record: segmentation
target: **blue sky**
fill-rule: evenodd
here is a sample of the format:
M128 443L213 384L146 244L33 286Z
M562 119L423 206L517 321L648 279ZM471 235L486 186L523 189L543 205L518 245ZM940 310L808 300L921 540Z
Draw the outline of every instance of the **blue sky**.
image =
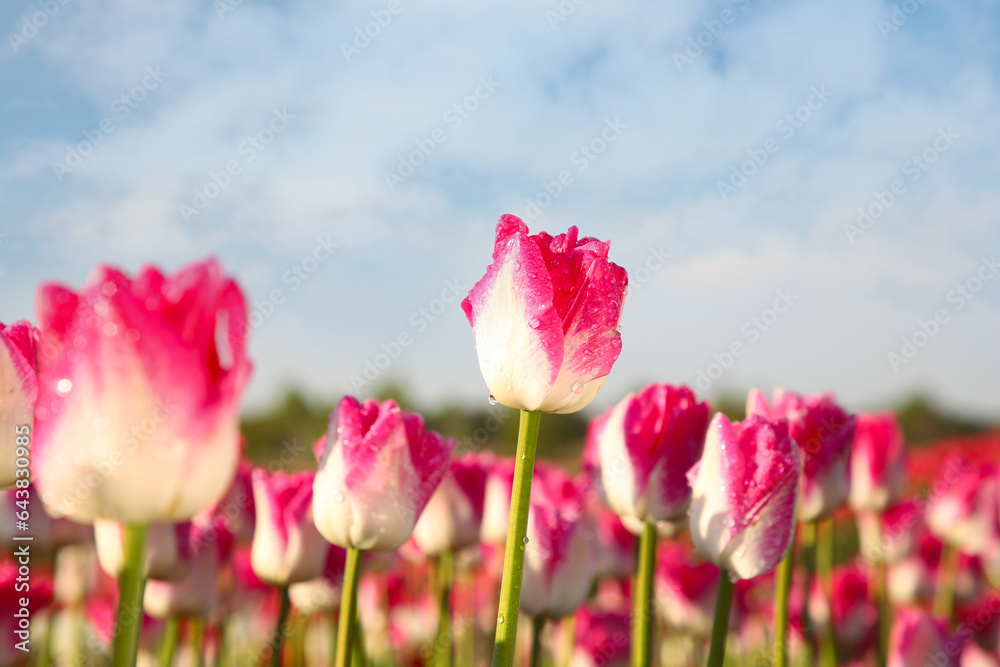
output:
M1000 276L992 262L1000 253L1000 116L997 2L847 0L836 3L754 2L381 2L326 6L304 1L17 0L0 5L0 276L0 321L32 317L35 286L45 279L79 285L99 261L132 270L149 261L170 269L213 253L238 277L259 315L251 346L257 366L246 404L259 407L293 383L329 399L346 390L365 395L364 375L406 379L422 403L487 400L470 331L457 302L489 264L495 220L504 212L527 216L532 230L563 231L570 225L612 242L611 258L633 274L623 323L624 351L594 409L649 381L696 383L708 396L782 385L803 392L833 390L851 408L878 408L920 389L962 413L1000 419Z

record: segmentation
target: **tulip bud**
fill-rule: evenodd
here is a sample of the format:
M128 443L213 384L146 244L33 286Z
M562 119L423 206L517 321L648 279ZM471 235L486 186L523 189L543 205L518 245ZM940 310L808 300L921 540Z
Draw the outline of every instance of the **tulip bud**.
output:
M332 416L325 447L315 479L313 505L317 528L328 541L336 545L364 550L393 550L402 545L411 535L418 518L448 470L450 453L455 447L454 441L426 429L422 418L418 414L403 413L392 399L381 403L370 399L363 404L349 396L344 397Z
M315 527L312 512L314 474L308 471L288 474L279 471L270 476L259 467L252 472L254 499L257 515L251 554L253 570L259 578L273 585L283 586L315 578L321 574L327 555L328 546Z
M784 557L793 540L798 483L802 468L802 454L788 435L788 425L783 419L772 423L752 414L743 422L731 423L723 414L717 413L710 424L702 460L689 472L693 493L690 517L691 536L696 550L704 557L729 573L733 579L748 579L772 571Z
M693 392L687 387L675 387L665 384L653 384L637 395L631 394L609 410L598 424L596 436L604 491L610 508L621 516L629 516L651 523L679 518L687 510L691 494L686 472L701 458L710 410L707 402L697 402Z
M746 415L757 415L769 420L788 419L788 435L794 440L803 453L802 478L799 493L798 520L803 523L815 522L829 517L847 499L850 487L849 466L851 447L855 430L855 419L836 404L831 396L810 395L805 397L778 389L773 394L770 408L762 393L755 389L748 394Z
M862 413L857 416L856 428L851 455L851 477L849 504L856 511L883 511L902 493L905 478L905 448L902 431L894 413L875 415Z
M869 571L853 563L833 569L832 575L833 599L828 601L818 579L813 579L807 609L814 628L830 629L845 658L860 658L862 653L873 644L878 626L878 609L868 593Z
M584 511L584 498L580 488L560 470L536 466L533 482L525 544L521 546L525 551L520 607L526 614L548 618L559 618L572 613L586 600L591 588L597 565L591 539L593 528L590 517Z
M36 351L38 331L27 321L19 321L6 326L0 323L0 379L3 389L0 393L0 451L4 452L0 460L0 489L12 488L18 478L16 460L29 458L16 450L19 446L26 447L31 443L34 430L34 413L38 396L38 380L36 370Z
M624 269L608 261L609 244L592 238L578 239L578 229L572 226L567 233L554 237L544 232L529 236L527 225L514 215L503 215L497 225L493 261L483 278L475 285L461 305L474 331L481 372L494 398L507 407L556 413L571 413L582 409L596 397L621 350L619 326L628 279Z
M929 530L942 540L951 544L967 554L976 555L989 553L993 544L1000 539L1000 527L998 523L1000 503L1000 474L996 465L984 463L977 466L965 466L954 483L936 484L935 489L940 488L940 492L932 494L927 505L926 519ZM944 478L947 483L947 473Z
M245 303L239 288L213 259L189 266L168 277L149 267L132 279L112 268L100 266L78 294L55 284L42 285L37 296L41 342L38 358L40 391L32 465L42 499L52 516L65 516L87 524L100 517L134 525L189 520L198 510L218 500L231 483L239 455L238 400L251 370L245 352Z
M483 458L474 454L451 460L449 471L432 495L416 524L413 531L413 539L419 549L426 555L437 556L447 552L453 552L478 543L483 515L484 498L486 481L490 466Z
M887 667L923 667L930 665L945 667L954 667L957 663L956 658L960 647L956 647L954 651L948 652L949 637L945 622L934 618L922 610L915 608L906 608L896 612L890 634Z

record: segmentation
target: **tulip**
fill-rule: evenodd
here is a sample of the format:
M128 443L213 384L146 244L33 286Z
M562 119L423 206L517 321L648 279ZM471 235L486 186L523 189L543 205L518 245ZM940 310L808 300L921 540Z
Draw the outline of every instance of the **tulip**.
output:
M38 396L38 380L36 370L36 351L38 331L27 321L19 321L6 326L0 323L0 379L3 389L0 399L0 451L4 452L0 465L0 489L13 488L19 478L27 480L28 468L20 468L25 471L20 477L17 472L19 468L16 464L19 459L27 460L27 450L18 450L30 446L34 427L34 413Z
M456 443L426 429L420 415L403 413L392 399L380 403L371 399L362 404L350 396L343 398L332 416L325 447L315 479L313 505L317 528L328 541L342 547L363 550L393 550L402 545L411 535L417 520L437 487L448 471L449 455Z
M748 394L747 415L755 414L768 419L787 419L789 435L799 446L804 455L799 504L799 521L803 523L815 522L828 517L847 499L850 487L848 468L856 421L833 401L833 397L816 395L804 397L778 389L774 392L770 408L762 393L755 389Z
M526 539L523 545L525 554L520 607L527 614L548 619L560 618L574 612L587 598L596 572L596 560L591 538L593 531L591 519L585 512L585 500L582 490L564 473L556 469L542 468L535 472L534 486L537 492L532 496Z
M658 524L682 517L690 502L691 490L686 473L701 457L710 411L709 403L696 401L694 394L688 387L675 387L661 383L651 385L637 395L631 393L592 424L587 440L596 440L603 492L611 509L621 516L644 522L640 544L640 561L635 584L635 635L631 640L637 666L650 665L650 646L652 627L649 614L644 612L651 604Z
M633 574L636 542L634 534L625 526L619 516L602 505L595 497L592 501L588 497L588 510L595 522L595 547L597 551L597 577L627 578Z
M314 477L310 471L288 474L279 471L269 477L263 469L254 469L252 477L254 499L257 515L252 550L252 566L258 577L274 586L287 586L292 583L306 581L320 576L326 559L328 546L317 530L312 518L313 485Z
M480 529L483 517L484 499L487 477L490 469L489 463L479 456L472 454L451 460L450 469L430 498L413 530L413 539L422 552L431 556L437 556L473 545L479 541Z
M819 586L819 582L814 580L808 603L808 611L813 627L829 629L848 657L854 659L859 658L866 649L874 643L879 617L878 606L870 599L869 592L868 574L863 568L850 564L833 570L833 595L829 602Z
M673 543L665 543L658 550L656 574L657 607L670 625L677 630L699 637L707 637L711 633L719 576L718 568L712 564L695 558L689 547Z
M752 415L743 422L730 422L722 413L717 413L710 424L702 459L689 473L693 494L690 516L691 535L696 549L701 555L737 579L752 578L773 570L790 547L794 534L797 484L802 465L802 456L788 435L787 421L781 420L773 423Z
M953 484L948 485L948 473L943 474L943 483L934 485L940 492L932 494L927 506L926 517L928 529L946 545L939 569L934 606L935 614L946 617L950 616L959 564L960 553L974 556L991 554L1000 538L1000 468L992 464L984 463L977 466L965 467Z
M862 413L857 416L856 428L851 455L851 480L848 500L851 508L857 511L884 511L902 492L905 479L905 448L902 431L894 414L890 413L875 415Z
M577 639L570 664L573 667L626 667L629 663L629 617L627 613L614 611L605 611L582 607L577 613L575 619L576 635Z
M515 463L513 459L497 459L492 466L487 478L484 497L483 518L481 528L481 539L487 543L503 546L506 542L511 504L512 488L515 470Z
M289 594L292 607L308 617L319 612L334 612L339 608L346 557L346 551L342 548L330 545L328 556L322 574L319 578L293 584L289 588Z
M996 651L988 651L973 643L969 643L962 652L959 664L959 667L1000 667L1000 658L998 658Z
M955 659L960 648L955 642L950 642L945 622L935 618L920 609L908 608L898 612L892 626L890 637L887 667L925 667L925 665L939 665L943 667L953 667L958 663Z
M370 399L363 404L349 396L343 398L331 417L330 426L322 450L314 484L313 511L317 529L329 542L347 549L338 648L336 660L337 667L347 667L354 644L356 604L361 550L394 550L409 539L422 512L449 469L450 454L456 443L424 428L424 420L417 414L403 413L392 399L381 403Z
M608 261L609 244L590 237L579 239L577 227L571 227L567 233L554 237L544 232L532 236L524 222L513 215L503 215L497 225L493 261L483 278L475 285L461 305L474 331L481 370L492 395L503 405L521 410L568 414L582 409L594 399L619 355L622 345L618 329L628 280L624 269Z
M799 479L802 468L802 453L788 434L788 424L784 419L773 423L753 414L741 423L732 423L719 412L709 426L702 460L688 472L693 492L690 516L691 535L695 548L701 555L721 569L715 618L708 664L712 667L722 664L734 580L755 577L773 570L784 557L793 542ZM787 617L780 621L787 627Z
M144 598L144 609L151 617L164 619L173 616L191 616L206 617L216 608L219 599L217 582L223 563L228 559L232 546L232 536L205 526L191 523L176 525L179 559L183 565L183 576L170 582L151 579L147 583Z
M84 523L107 517L130 525L188 520L201 508L218 500L232 482L239 454L238 400L251 369L240 328L246 319L244 299L236 283L224 275L218 262L210 260L187 267L168 277L149 267L132 279L112 268L100 266L79 294L53 284L42 285L38 293L39 325L42 339L39 357L40 393L32 464L42 498L54 516L64 515Z
M691 494L686 473L701 457L711 409L707 402L697 402L693 392L687 387L675 387L665 384L653 384L638 394L630 394L606 413L596 432L603 486L610 508L621 516L631 516L650 523L678 518L687 510Z

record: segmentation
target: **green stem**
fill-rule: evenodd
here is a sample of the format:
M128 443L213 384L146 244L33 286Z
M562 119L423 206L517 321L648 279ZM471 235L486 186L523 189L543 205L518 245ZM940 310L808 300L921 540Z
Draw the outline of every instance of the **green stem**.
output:
M832 575L834 551L834 533L833 518L818 523L817 528L816 559L816 575L819 581L820 589L828 615L826 623L821 627L820 642L820 664L824 667L836 667L837 663L836 648L833 633L833 590Z
M361 551L352 547L348 547L347 552L340 611L340 615L335 667L346 667L350 664L356 631L357 593L360 567Z
M176 615L172 615L167 620L164 631L164 635L161 642L159 657L159 663L160 667L172 667L180 635L180 617Z
M46 629L45 634L42 640L41 650L38 657L37 667L49 667L52 663L55 623L55 615L54 610L50 610L46 617Z
M274 632L272 636L271 647L271 667L281 667L282 655L290 606L289 594L287 585L279 587L280 610Z
M493 667L512 667L514 660L524 556L524 540L526 536L531 486L540 417L541 412L521 410L520 423L507 536L497 622L493 660Z
M439 557L438 570L439 610L439 622L437 640L435 647L435 662L440 667L451 667L451 654L452 621L451 606L451 596L453 572L453 553L445 552Z
M817 525L814 521L798 526L799 548L797 561L808 566L801 568L804 576L802 584L804 591L811 591L815 574L814 567L816 560L817 532ZM806 647L811 647L818 644L816 637L816 630L813 626L812 621L804 605L799 620L804 633L803 640ZM816 656L811 656L814 660Z
M933 610L934 614L950 623L953 609L954 591L957 578L960 552L956 547L944 541L937 577Z
M133 667L136 662L143 615L142 605L145 582L144 573L145 547L147 532L147 525L123 525L123 537L124 567L119 579L119 587L120 599L116 615L115 634L113 642L112 659L112 667Z
M538 667L540 663L539 661L541 653L541 637L545 622L545 618L540 616L532 619L532 640L530 658L530 667Z
M634 587L632 623L632 658L631 662L633 667L649 667L651 663L652 617L653 572L655 567L658 534L654 523L645 521L639 544L639 560Z
M355 619L354 628L355 636L352 663L355 667L366 667L368 664L368 656L365 644L362 625L359 617ZM385 640L388 642L388 635Z
M191 617L188 622L191 633L190 640L190 645L194 654L194 667L203 667L204 661L204 648L205 632L206 628L204 619L199 617Z
M888 654L888 643L892 619L892 610L888 600L887 589L887 570L884 551L882 547L882 529L883 517L881 512L870 512L860 516L859 521L867 522L871 529L868 534L875 539L875 544L870 551L872 560L869 579L870 598L878 610L879 618L879 632L877 645L878 655L878 667L886 667Z
M328 648L329 654L324 664L333 665L337 651L338 640L337 623L337 619L335 613L331 612L326 614L325 625L326 623L329 642Z
M722 569L720 573L717 596L708 662L707 667L720 667L724 664L730 612L734 588L734 582L730 579L728 571Z
M777 570L775 584L776 588L774 598L774 626L773 630L774 642L773 646L774 664L778 667L788 667L787 635L789 623L789 599L792 582L792 574L794 569L795 547L793 542Z

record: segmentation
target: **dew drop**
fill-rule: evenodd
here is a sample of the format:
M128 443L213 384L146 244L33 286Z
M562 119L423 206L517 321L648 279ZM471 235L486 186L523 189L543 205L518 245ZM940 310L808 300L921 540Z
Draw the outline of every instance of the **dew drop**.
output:
M57 385L57 389L58 393L65 395L71 391L73 385L71 380L65 378L58 381Z
M576 382L572 387L573 394L582 394L584 387L584 383L580 382Z
M525 453L522 453L521 455L521 459L524 460L525 458Z
M504 616L501 614L498 618L498 623L502 624L503 622L504 624Z
M345 498L343 494L339 492L337 492L335 496L336 501L339 502L343 502Z
M526 545L527 544L529 543L529 539L526 535L521 542Z
M492 393L489 397L489 403L494 406L498 404L499 402Z
M540 322L538 318L534 317L530 319L528 323L530 328L535 329L536 329L540 326Z

